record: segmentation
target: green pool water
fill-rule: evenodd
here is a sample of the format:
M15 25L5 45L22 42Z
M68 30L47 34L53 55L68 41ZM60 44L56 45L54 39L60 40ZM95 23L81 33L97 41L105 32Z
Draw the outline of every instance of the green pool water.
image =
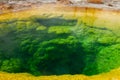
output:
M93 75L101 73L110 71L112 69L119 68L120 66L120 36L119 31L120 27L119 22L119 18L117 21L116 17L108 17L108 19L107 19L102 16L93 16L98 14L93 14L90 16L88 16L92 14L84 14L81 18L81 16L73 19L72 18L56 17L48 17L42 18L44 17L35 16L24 19L19 19L1 20L0 23L0 70L2 71L18 73L23 72L27 72L36 75L51 75L72 74L80 74Z

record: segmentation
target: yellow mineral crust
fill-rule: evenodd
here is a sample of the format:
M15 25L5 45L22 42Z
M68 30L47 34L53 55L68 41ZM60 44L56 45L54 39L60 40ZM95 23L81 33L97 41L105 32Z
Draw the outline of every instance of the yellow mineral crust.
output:
M101 8L85 7L75 6L67 5L63 5L59 4L61 5L49 4L44 4L37 7L33 7L29 9L13 12L14 11L11 11L7 12L9 13L0 14L0 22L1 20L4 21L2 20L13 19L20 19L27 18L32 16L36 16L45 17L43 16L52 17L61 17L59 16L66 18L74 18L78 20L78 25L81 21L91 26L103 27L108 28L114 30L119 30L120 28L120 10L116 10Z
M13 73L10 73L0 72L0 80L120 80L120 69L119 68L114 70L113 70L107 73L103 73L98 75L89 76L81 75L82 74L76 75L69 75L65 74L67 75L63 75L55 76L57 75L45 76L38 76L36 77L27 73L15 73L17 74Z

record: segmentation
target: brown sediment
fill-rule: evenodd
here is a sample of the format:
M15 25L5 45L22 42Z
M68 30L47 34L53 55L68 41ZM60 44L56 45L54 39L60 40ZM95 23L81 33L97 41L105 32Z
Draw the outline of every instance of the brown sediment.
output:
M87 0L87 2L91 3L102 4L103 4L103 0Z

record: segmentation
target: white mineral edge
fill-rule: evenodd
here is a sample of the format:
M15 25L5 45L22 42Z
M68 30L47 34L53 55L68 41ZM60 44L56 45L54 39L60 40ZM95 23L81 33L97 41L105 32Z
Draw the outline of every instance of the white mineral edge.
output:
M87 3L87 0L69 0L74 4L69 4L72 6L76 6L85 7L83 6L87 7L85 6L89 7L102 8L113 9L120 10L120 0L101 0L105 3L103 4L99 4ZM20 2L21 1L22 4L22 1L23 1L23 4L25 1L30 2L39 2L46 3L57 2L57 0L4 0L0 0L1 1L8 1L9 5L11 3L18 3L18 1ZM110 5L111 5L111 6L110 7Z

